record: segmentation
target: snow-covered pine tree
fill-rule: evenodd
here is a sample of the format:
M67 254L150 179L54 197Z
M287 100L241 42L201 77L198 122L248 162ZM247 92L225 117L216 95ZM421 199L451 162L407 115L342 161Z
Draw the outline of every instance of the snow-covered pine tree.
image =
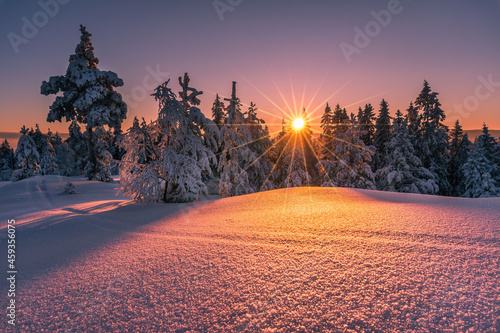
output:
M191 157L195 160L202 173L202 181L208 181L215 177L212 173L212 166L216 165L218 161L214 152L219 148L220 136L220 131L213 121L205 116L198 107L201 103L197 96L204 93L189 86L190 79L188 73L185 73L183 78L179 76L179 83L183 89L179 94L182 99L182 103L188 116L188 133L192 133L197 138L191 146L187 146L181 153ZM199 139L204 145L204 147L199 146Z
M347 117L343 116L340 124L336 119L336 132L334 141L333 150L329 151L331 155L329 158L319 161L316 165L323 177L323 181L321 186L332 186L375 189L374 180L374 175L369 164L373 155L372 147L366 147L360 137L359 125L354 123L350 123ZM337 106L336 110L341 110L338 114L344 114L344 111Z
M340 133L344 133L348 130L348 126L347 123L349 119L349 116L348 116L345 108L341 108L339 104L337 104L333 112L332 119L332 136L336 136L335 135Z
M364 109L360 109L358 116L358 121L360 128L360 138L364 143L365 146L372 146L373 144L374 136L376 128L374 122L376 121L376 117L373 106L370 104L366 104Z
M492 177L496 180L497 184L500 184L500 156L498 154L497 149L499 144L495 138L490 134L488 126L484 122L483 126L482 133L477 139L477 143L479 147L483 149L485 157L492 162L498 166L499 168L496 168L494 173L492 173Z
M212 117L213 121L219 128L220 129L223 125L226 119L225 108L223 101L221 101L219 96L218 93L212 107Z
M407 113L405 116L408 125L408 129L410 136L415 137L420 127L420 115L418 109L414 106L413 102L410 102L409 108L407 109Z
M420 159L416 156L407 123L401 112L398 110L393 122L391 139L385 143L384 149L387 153L387 165L376 172L377 189L385 191L428 194L436 194L438 190L438 186L432 173L422 166Z
M113 182L111 169L111 165L113 160L112 154L108 151L109 147L108 141L106 139L108 133L103 126L99 126L94 128L93 133L93 155L95 156L95 160L93 163L88 157L86 160L87 164L85 168L86 172L86 176L88 179L92 179L103 182Z
M462 165L459 171L461 178L459 185L461 196L466 197L475 198L482 197L497 196L499 192L498 184L492 175L498 173L498 166L487 158L485 149L476 142L472 148L466 163Z
M244 115L246 124L251 136L251 140L248 145L251 151L256 155L259 162L259 168L254 164L252 164L246 169L250 183L255 187L256 191L273 189L272 182L266 182L272 169L272 164L269 158L269 151L272 145L268 128L265 124L265 121L257 116L257 111L258 109L255 104L251 102L247 112Z
M28 130L23 126L20 132L22 135L19 139L15 154L16 164L16 168L12 175L12 180L16 181L35 176L40 175L41 172L39 164L39 159L40 157L36 148L36 145L32 138L27 134Z
M375 172L379 169L386 167L388 163L387 159L388 151L386 150L387 144L392 138L391 121L391 117L389 113L389 106L385 99L382 99L378 116L377 116L375 125L376 131L374 135L373 144L375 148L375 155L373 156L372 167Z
M493 162L498 164L498 158L495 153L498 143L496 139L490 134L488 126L484 122L482 130L482 134L477 138L477 142L478 146L484 150L485 156L487 158Z
M43 135L40 140L39 146L38 150L40 158L40 169L42 175L59 175L60 171L59 166L57 162L56 152L51 143L48 135Z
M66 161L70 161L72 169L71 175L78 175L84 172L85 168L85 159L88 153L87 142L85 135L81 132L81 128L75 120L70 123L69 129L69 137L65 141L68 147L74 153L70 154L66 154L62 159ZM69 153L65 148L64 150Z
M423 166L433 173L439 186L439 194L443 195L447 195L451 193L451 187L448 178L449 142L448 128L442 122L446 117L444 112L441 108L441 104L438 99L438 93L432 91L427 81L424 81L424 87L415 102L415 107L421 111L421 123L416 137L417 151L417 155L421 159Z
M9 143L7 139L5 139L0 146L0 180L7 181L11 179L15 166L15 161L14 152Z
M249 148L248 144L251 140L251 135L245 123L244 117L241 111L241 102L236 96L236 82L232 82L232 94L230 99L224 99L229 102L227 109L227 117L220 131L222 153L220 157L218 169L220 173L219 192L224 197L241 195L256 192L258 189L251 185L245 170L252 162L256 168L261 167L257 157Z
M335 175L330 176L335 186L343 187L369 189L375 189L375 177L369 164L372 160L373 152L372 148L364 145L364 143L360 138L359 126L353 123L345 133L338 133L336 136L337 140L333 152L332 152L335 157L334 164Z
M319 158L322 160L326 160L331 158L331 154L330 152L333 148L333 144L334 140L333 137L334 133L333 118L333 113L328 103L327 103L323 114L321 118L320 125L322 131L319 140L322 147L319 151Z
M312 179L307 169L307 163L304 151L304 147L301 142L302 140L299 133L295 133L291 132L291 142L286 148L286 152L283 157L283 170L285 174L281 176L283 182L280 187L283 188L297 187L310 186Z
M213 155L204 141L213 140L212 136L217 134L215 125L208 119L195 106L200 103L196 96L202 93L188 87L189 79L186 75L180 82L183 88L181 102L168 86L169 81L156 88L153 95L159 103L159 112L158 119L149 125L143 121L141 125L136 118L133 125L120 141L120 145L126 152L121 161L120 178L120 190L126 195L140 201L155 202L185 202L197 200L200 194L206 194L206 187L202 180L202 172L210 174L209 160Z
M458 185L460 180L459 171L461 165L465 163L468 157L461 154L461 150L462 142L464 136L464 132L458 119L450 133L450 158L448 164L448 173L449 181L451 188L451 195L458 196Z
M49 111L47 118L47 122L61 121L64 117L65 121L75 121L86 124L88 160L86 173L90 179L95 179L98 172L98 163L97 159L95 146L99 140L94 140L94 127L107 126L114 129L120 129L122 121L126 118L127 108L120 94L113 89L122 86L123 82L114 72L98 70L99 59L94 56L94 49L90 39L91 35L82 24L80 28L81 34L80 42L75 49L75 54L70 56L68 68L65 75L51 77L48 82L44 81L41 87L41 94L46 95L62 93L62 95L57 96Z

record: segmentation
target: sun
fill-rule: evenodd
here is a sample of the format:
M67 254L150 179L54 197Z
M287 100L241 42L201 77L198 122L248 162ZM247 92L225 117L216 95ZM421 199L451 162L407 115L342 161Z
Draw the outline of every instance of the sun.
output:
M304 127L305 123L303 119L304 118L298 118L294 119L292 125L295 130L299 131Z

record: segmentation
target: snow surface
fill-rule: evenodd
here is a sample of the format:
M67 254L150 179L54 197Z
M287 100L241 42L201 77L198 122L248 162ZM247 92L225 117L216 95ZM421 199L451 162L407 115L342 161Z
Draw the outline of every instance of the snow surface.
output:
M1 229L0 258L6 258L6 219L17 219L18 280L17 291L17 332L196 332L200 331L323 332L398 331L493 332L500 331L500 198L466 199L339 188L293 188L189 204L139 205L116 194L117 184L98 183L72 177L42 176L0 186ZM1 306L5 309L7 300L5 279L1 279ZM64 186L70 180L76 187L77 194L64 194ZM7 324L6 315L1 315L0 331L13 331Z

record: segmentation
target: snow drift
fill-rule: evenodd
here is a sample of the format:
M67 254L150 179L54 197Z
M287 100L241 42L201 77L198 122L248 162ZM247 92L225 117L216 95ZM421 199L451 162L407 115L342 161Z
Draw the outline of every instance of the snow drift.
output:
M176 332L201 331L327 332L332 331L470 331L492 332L500 330L500 198L467 199L337 188L293 188L189 204L140 205L115 195L117 185L53 176L43 176L1 186L2 237L7 217L18 220L18 320L16 329L27 332L108 331ZM63 193L68 180L75 184L77 193L72 195ZM3 237L0 256L5 259L6 243ZM0 323L0 329L5 331L7 324L4 318Z

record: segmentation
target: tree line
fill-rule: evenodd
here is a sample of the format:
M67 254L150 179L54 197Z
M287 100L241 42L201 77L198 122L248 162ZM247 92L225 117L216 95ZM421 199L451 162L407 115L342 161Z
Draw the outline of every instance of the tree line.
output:
M458 121L450 131L443 123L446 117L437 94L425 80L421 92L404 113L398 110L391 116L388 103L384 98L376 110L370 103L359 108L357 114L349 113L338 104L333 108L327 103L320 120L320 129L314 129L305 108L301 115L306 125L299 130L292 127L290 120L283 119L279 133L271 133L264 120L258 117L258 108L252 101L245 111L233 81L231 98L221 99L217 94L211 110L211 118L206 117L199 107L202 92L192 87L188 73L178 79L180 90L177 95L170 86L170 80L157 87L152 93L159 106L157 119L149 122L135 118L131 128L123 133L121 126L128 110L116 88L124 84L115 72L100 71L88 31L80 25L81 37L64 75L54 76L42 83L41 94L56 96L47 116L47 122L70 121L68 138L64 140L56 133L42 133L37 125L34 131L23 126L15 153L6 140L0 146L0 176L2 180L19 180L38 175L58 175L71 176L84 174L91 180L112 181L112 174L120 174L120 190L126 195L140 201L155 202L183 202L196 200L201 194L217 193L226 197L274 189L301 186L335 186L401 192L471 197L498 195L500 183L500 146L485 124L481 135L472 143Z

